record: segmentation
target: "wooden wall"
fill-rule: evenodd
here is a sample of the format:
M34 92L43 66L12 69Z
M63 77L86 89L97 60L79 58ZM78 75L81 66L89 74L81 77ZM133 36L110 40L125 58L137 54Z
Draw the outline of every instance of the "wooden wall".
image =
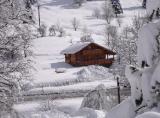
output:
M93 65L98 64L102 65L106 64L111 65L114 60L113 58L113 60L111 59L107 60L106 57L107 54L111 55L110 54L110 52L106 52L108 51L104 49L99 47L100 46L97 46L93 44L92 44L90 45L89 45L82 50L74 54L66 54L65 57L66 63L68 63L74 65L80 66L87 65Z

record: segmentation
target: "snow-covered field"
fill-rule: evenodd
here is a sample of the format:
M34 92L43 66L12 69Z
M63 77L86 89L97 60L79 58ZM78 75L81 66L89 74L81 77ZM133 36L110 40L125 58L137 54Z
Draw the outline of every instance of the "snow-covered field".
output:
M108 72L108 69L100 66L78 67L74 67L64 62L64 56L59 53L65 48L75 42L79 40L82 34L82 30L85 26L90 31L95 42L104 45L105 35L104 37L105 20L101 19L97 19L94 17L92 15L95 8L101 9L104 1L89 1L84 4L79 8L75 8L72 3L72 0L40 0L41 8L40 6L41 16L41 22L49 27L52 25L56 25L57 23L64 27L65 33L64 37L53 36L53 37L48 36L46 37L35 39L33 48L35 56L34 58L35 64L36 72L34 72L34 77L33 84L31 88L26 94L35 94L44 92L47 93L62 92L64 93L69 91L78 92L82 90L85 91L92 90L100 84L104 84L108 88L112 88L116 86L116 82L112 74ZM71 116L77 118L104 118L105 114L101 111L93 111L90 109L83 109L82 111L78 111L82 101L83 97L82 95L81 98L69 98L57 100L52 101L56 109L51 111L55 111L55 112L44 114L43 110L37 114L37 110L34 111L33 109L39 109L41 102L37 101L30 102L14 106L16 109L23 114L24 112L31 115L23 117L26 118L51 118L68 118ZM123 20L122 26L131 25L131 21L134 15L140 14L145 11L141 7L141 2L138 0L120 0L124 13L120 18ZM71 20L75 17L80 21L80 26L77 31L74 31L71 24ZM65 68L65 73L57 73L54 71L58 68ZM34 13L37 18L37 10L35 6ZM112 22L113 25L118 25L115 19ZM57 116L59 112L62 115ZM86 117L87 112L90 113Z

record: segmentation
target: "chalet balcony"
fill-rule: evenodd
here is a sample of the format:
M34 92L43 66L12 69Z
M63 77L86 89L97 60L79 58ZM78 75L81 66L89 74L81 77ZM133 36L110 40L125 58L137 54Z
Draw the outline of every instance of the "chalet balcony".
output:
M80 65L96 65L94 64L101 65L111 65L113 63L114 59L115 58L111 58L111 59L106 60L108 59L101 59L93 60L89 60L77 61L76 65L82 66Z

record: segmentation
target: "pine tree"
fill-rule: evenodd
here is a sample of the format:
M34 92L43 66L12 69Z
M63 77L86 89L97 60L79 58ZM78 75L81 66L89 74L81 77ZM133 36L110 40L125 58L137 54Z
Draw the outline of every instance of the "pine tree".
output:
M142 5L143 8L146 8L146 4L147 0L143 0Z
M117 0L112 0L112 7L116 16L119 14L123 13L123 10L119 1Z

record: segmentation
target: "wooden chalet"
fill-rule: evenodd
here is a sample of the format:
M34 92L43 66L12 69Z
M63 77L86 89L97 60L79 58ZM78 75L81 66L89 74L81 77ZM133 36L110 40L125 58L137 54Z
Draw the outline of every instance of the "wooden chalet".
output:
M83 43L80 43L74 44L70 46L60 53L65 55L65 62L70 64L74 66L79 66L96 65L101 65L108 66L109 68L110 64L111 66L114 60L114 56L116 55L116 53L106 48L95 43L87 42Z

